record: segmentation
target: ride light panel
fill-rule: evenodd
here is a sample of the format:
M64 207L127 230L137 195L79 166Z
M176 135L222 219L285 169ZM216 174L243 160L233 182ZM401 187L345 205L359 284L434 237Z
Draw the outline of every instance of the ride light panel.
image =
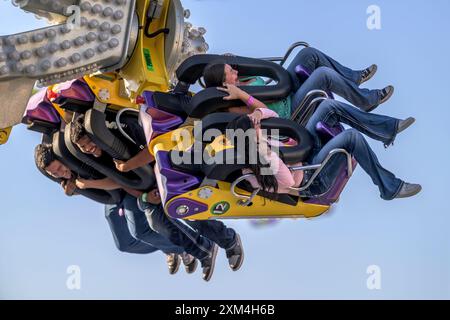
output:
M118 69L125 64L128 50L133 19L135 14L135 0L22 0L25 4L20 9L54 21L66 21L62 23L44 28L0 37L0 82L18 78L36 79L39 85L46 86L68 80L81 77L99 70L105 72ZM54 17L64 17L60 19Z

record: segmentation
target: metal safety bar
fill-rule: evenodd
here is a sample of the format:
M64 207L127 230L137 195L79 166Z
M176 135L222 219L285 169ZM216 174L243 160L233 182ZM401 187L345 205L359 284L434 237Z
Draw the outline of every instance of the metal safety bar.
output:
M328 94L325 91L316 89L317 90L312 90L308 92L304 98L294 112L291 117L291 120L295 120L298 116L300 112L304 107L312 96L317 95L324 100L329 98ZM312 104L313 102L317 102L313 100L312 100L308 107L309 108Z
M342 149L333 149L327 156L322 163L313 165L300 166L290 167L289 169L292 171L308 171L313 170L315 171L308 182L304 186L299 188L291 187L290 190L294 192L298 196L300 192L308 189L315 180L332 157L340 153L346 155L347 165L347 176L351 177L353 173L352 157L346 150ZM255 174L245 174L234 181L231 185L230 190L233 195L237 198L243 199L245 201L240 201L238 205L248 206L253 200L256 195L261 191L261 186L253 191L250 196L245 195L237 193L235 189L239 183L251 177L255 177Z
M306 42L302 41L298 41L300 42L296 42L290 46L283 57L273 57L261 58L259 59L269 61L276 62L280 62L280 64L282 67L292 53L294 49L301 46L304 47L309 47L310 45Z
M254 174L245 174L234 181L231 185L230 190L231 192L236 198L245 199L245 201L241 201L237 204L244 206L248 206L259 192L261 189L260 187L254 190L250 196L245 195L237 193L235 190L236 186L242 181L247 179L251 177L255 177L256 178Z
M301 46L307 48L305 47L309 47L309 44L306 42L301 41L295 43L290 46L283 57L276 57L260 58L263 60L275 62L279 62L279 63L282 67L288 59L289 57L292 53L294 49ZM266 85L270 84L273 80L272 79L268 79L265 83Z
M292 171L300 171L315 170L314 174L312 175L310 180L303 187L299 188L291 187L290 190L294 191L299 192L303 191L310 187L310 186L333 156L341 153L345 155L347 160L347 175L349 178L353 174L352 157L346 150L342 149L335 149L330 152L321 164L306 166L302 166L292 167L288 168Z
M124 108L119 111L116 116L116 123L119 131L123 136L134 144L137 145L136 141L133 140L123 129L121 125L120 118L123 113L129 111L137 113L139 113L139 111L135 109L129 108Z

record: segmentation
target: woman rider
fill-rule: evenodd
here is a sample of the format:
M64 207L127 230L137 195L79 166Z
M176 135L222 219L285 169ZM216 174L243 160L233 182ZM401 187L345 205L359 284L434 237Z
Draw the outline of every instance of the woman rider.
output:
M309 121L306 128L314 139L314 147L308 159L308 164L320 164L333 149L343 149L352 155L371 178L374 184L378 186L381 198L387 200L410 197L415 195L421 191L421 185L408 183L398 178L393 174L381 166L375 154L361 133L366 135L387 145L392 143L396 136L414 123L415 119L411 117L402 120L382 115L368 113L341 102L333 100L324 100ZM234 85L230 85L220 89L230 94L223 99L230 100L239 99L248 105L253 112L249 115L244 114L233 121L226 127L234 132L227 131L228 139L233 142L235 131L239 129L246 131L250 129L256 129L256 137L261 149L257 150L257 163L253 165L249 163L249 169L255 176L257 180L252 183L255 187L260 186L265 190L277 193L288 193L290 187L298 187L302 184L303 175L295 172L291 173L289 169L278 156L270 148L271 142L268 148L263 147L268 144L261 140L260 120L271 117L277 117L276 113L268 108L264 103L252 97ZM332 127L339 123L343 123L352 127L352 129L345 130L323 145L315 130L317 122L324 122ZM319 183L328 186L332 183L336 166L340 163L341 159L335 155L329 162L319 178ZM249 150L251 144L247 143L243 151L246 156L254 154L253 150ZM271 171L267 174L262 174L260 169L269 167Z
M273 103L269 103L268 107L277 112L282 118L289 118L291 114L299 105L311 90L321 90L333 92L344 98L362 110L369 112L373 110L379 105L387 101L392 95L394 91L393 86L388 86L380 90L372 90L359 88L360 85L373 77L377 70L377 66L373 65L361 71L356 71L342 65L333 59L316 49L308 47L299 52L287 69L291 77L293 86L291 95L289 97ZM239 78L238 71L221 61L215 61L206 66L203 75L206 87L218 87L225 86L229 84L237 86L252 85L265 85L264 80L259 77L255 77L243 79ZM300 66L310 74L309 78L302 84L295 71L297 66ZM239 112L246 112L244 108ZM234 109L234 113L240 110Z

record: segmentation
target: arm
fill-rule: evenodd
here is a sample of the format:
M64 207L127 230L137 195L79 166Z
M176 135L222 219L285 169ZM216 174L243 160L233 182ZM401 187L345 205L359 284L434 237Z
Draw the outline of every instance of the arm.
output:
M70 196L77 195L77 193L75 191L76 187L77 188L74 181L72 180L65 180L60 182L60 184L63 189L65 194L68 196Z
M150 203L153 204L160 204L161 202L161 198L159 192L160 191L156 188L154 189L153 189L147 193L146 193L145 197L145 201Z
M271 110L267 108L258 108L252 113L247 116L252 120L254 127L256 128L260 128L260 124L261 120L267 119L270 118L277 118L278 114L274 111ZM260 134L260 131L257 132Z
M264 103L257 99L253 97L252 96L252 101L250 105L249 106L250 111L253 112L259 109L268 109L268 108ZM239 98L242 101L247 104L248 103L251 96L249 94L242 90L238 88L237 89L241 91Z
M279 193L288 193L288 189L297 185L297 181L299 185L303 177L303 173L301 170L295 178L293 174L279 156L272 151L267 159L270 161L272 170L276 170L275 175L274 173L276 179L278 183L278 187Z
M276 112L270 109L266 108L259 108L254 111L254 114L259 113L261 113L261 120L271 118L278 118L279 116Z
M76 186L80 189L93 189L108 190L123 189L128 193L136 198L141 196L143 192L133 189L124 187L119 184L113 180L109 178L107 178L96 180L92 180L82 179L80 178L75 181Z
M128 193L133 196L137 198L141 197L143 193L144 192L140 191L134 189L126 188L124 187L123 189Z
M138 154L127 161L115 160L114 160L117 170L121 172L126 172L131 171L144 166L154 161L154 157L149 153L148 149L142 149Z
M241 89L234 85L229 84L225 84L225 87L220 87L216 89L229 93L227 94L230 94L222 99L227 100L235 100L239 99L240 100L246 104L249 102L250 96L250 95ZM256 109L263 108L267 108L267 106L262 102L252 97L253 98L250 105L248 106L251 112L255 111Z
M113 180L109 178L100 179L96 180L91 180L79 178L80 179L76 179L75 183L78 189L92 189L111 190L120 189L121 187L118 183Z

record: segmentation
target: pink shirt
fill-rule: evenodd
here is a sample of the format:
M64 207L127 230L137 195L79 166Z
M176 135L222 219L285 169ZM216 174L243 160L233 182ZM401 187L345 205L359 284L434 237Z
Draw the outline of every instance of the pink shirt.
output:
M278 183L278 193L288 193L290 187L298 187L301 183L303 179L303 171L299 171L291 172L286 165L276 153L270 150L265 157L270 164L272 169L276 172L275 177ZM257 108L254 112L262 112L262 119L265 119L275 117L279 117L277 113L267 108ZM250 177L248 180L254 188L258 188L259 185L255 177ZM268 140L269 144L273 146L278 146L282 145L280 141L274 140ZM243 172L245 174L252 173L250 169L244 169ZM295 166L302 165L301 163L297 163L299 164L294 164Z

